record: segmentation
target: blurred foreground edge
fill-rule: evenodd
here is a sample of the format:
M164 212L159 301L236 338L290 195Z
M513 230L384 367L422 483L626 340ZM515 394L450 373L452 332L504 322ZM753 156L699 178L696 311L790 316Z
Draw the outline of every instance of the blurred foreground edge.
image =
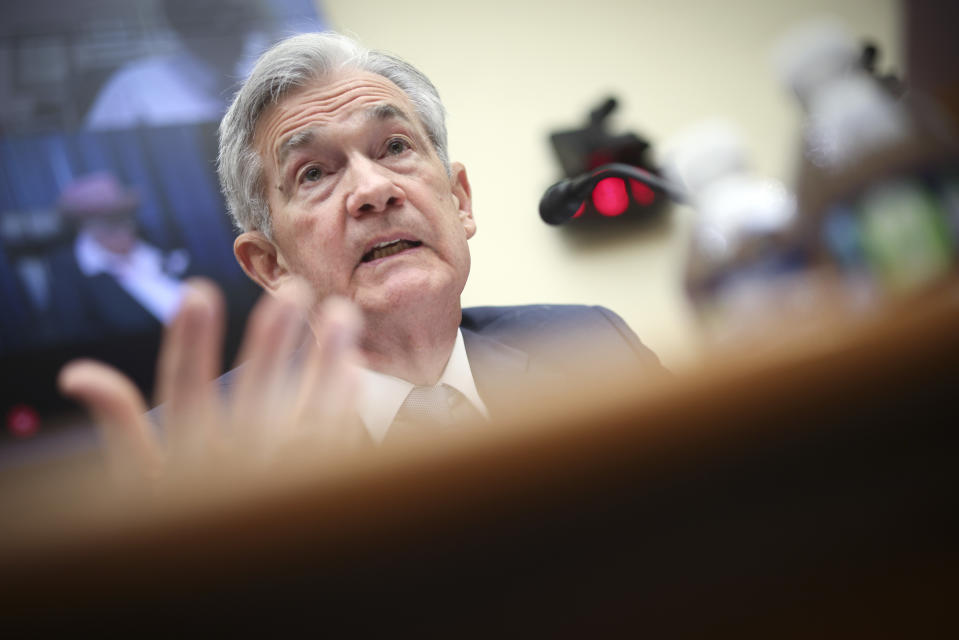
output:
M439 636L486 635L500 630L575 637L607 631L770 635L952 635L957 629L954 608L959 574L955 398L959 376L959 289L955 282L920 302L852 330L774 354L727 363L711 371L650 383L642 393L625 382L591 393L592 403L557 404L435 446L379 452L269 486L240 499L194 500L179 507L111 513L82 505L27 537L6 535L0 550L0 621L36 631L103 628L137 634L188 630L321 628L368 632L414 629ZM18 514L5 508L5 532Z

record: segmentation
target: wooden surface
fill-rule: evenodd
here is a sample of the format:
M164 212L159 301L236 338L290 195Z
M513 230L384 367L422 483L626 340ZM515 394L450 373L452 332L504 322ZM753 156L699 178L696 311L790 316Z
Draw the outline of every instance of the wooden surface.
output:
M386 450L314 467L290 469L261 482L206 482L152 505L97 501L79 481L64 487L56 473L44 471L48 483L34 495L5 491L0 559L0 618L3 624L44 631L117 630L125 633L156 632L299 629L373 634L408 629L445 637L502 635L601 636L616 632L680 635L867 636L937 637L955 632L959 543L956 400L959 384L959 289L952 283L924 299L785 347L714 363L701 370L661 381L615 380L599 389L570 390L549 404L525 408L514 420L428 446Z

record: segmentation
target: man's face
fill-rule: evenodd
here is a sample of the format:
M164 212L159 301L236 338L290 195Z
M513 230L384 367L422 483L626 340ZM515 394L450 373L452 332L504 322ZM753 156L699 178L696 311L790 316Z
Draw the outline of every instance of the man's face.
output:
M406 95L392 82L374 73L345 71L291 93L266 112L258 122L254 143L263 160L280 285L287 273L305 278L319 299L333 293L351 298L365 313L392 313L426 304L457 301L467 279L470 263L467 241L475 232L468 182L462 165L454 165L452 175L447 173Z
M136 226L131 216L126 214L119 215L92 220L85 224L84 228L89 231L95 241L105 249L115 254L125 255L132 251L137 242Z

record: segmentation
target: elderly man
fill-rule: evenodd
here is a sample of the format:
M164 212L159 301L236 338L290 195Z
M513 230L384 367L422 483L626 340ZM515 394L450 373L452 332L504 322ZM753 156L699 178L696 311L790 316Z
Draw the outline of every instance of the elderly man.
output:
M322 429L314 424L357 411L368 436L378 442L405 422L404 414L448 423L458 414L495 418L503 409L501 387L523 381L564 384L584 374L582 352L572 348L554 349L556 337L585 340L588 351L611 368L630 364L658 372L659 363L616 314L598 307L549 306L461 309L460 299L470 268L468 241L476 232L470 184L463 164L449 161L443 108L434 86L419 71L397 58L363 49L349 38L329 33L294 36L274 47L259 60L220 125L219 174L229 209L241 231L234 244L235 254L246 273L271 294L250 320L245 355L251 361L220 380L228 411L200 391L203 376L214 377L219 302L207 284L195 288L169 334L161 356L159 389L175 439L194 443L214 414L229 422L268 423L270 431ZM153 466L166 455L138 413L144 404L121 378L91 362L68 366L60 380L64 390L86 402L118 443L114 446ZM297 353L292 309L303 304L315 340ZM285 363L298 362L292 385Z

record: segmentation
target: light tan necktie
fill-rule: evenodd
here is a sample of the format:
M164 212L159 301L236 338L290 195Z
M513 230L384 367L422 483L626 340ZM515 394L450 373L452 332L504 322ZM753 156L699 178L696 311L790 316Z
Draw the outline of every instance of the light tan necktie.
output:
M479 419L481 417L478 411L462 393L446 384L431 386L417 386L412 389L402 404L387 433L384 442L403 439L422 438L439 435L455 423Z

